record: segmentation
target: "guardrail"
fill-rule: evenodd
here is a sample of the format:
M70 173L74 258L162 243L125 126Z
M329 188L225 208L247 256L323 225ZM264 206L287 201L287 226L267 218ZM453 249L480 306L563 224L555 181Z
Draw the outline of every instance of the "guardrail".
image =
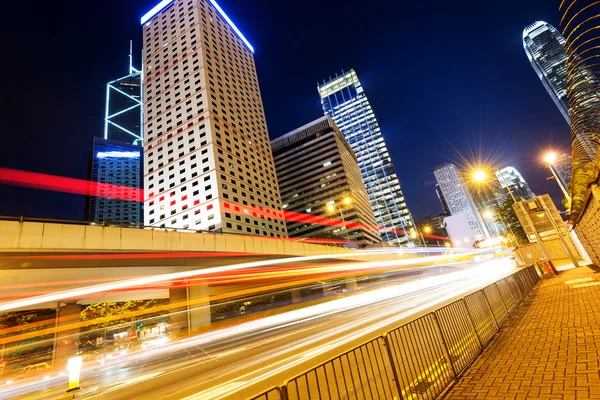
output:
M386 333L286 381L282 384L250 399L252 400L379 399L436 399L470 365L498 331L508 317L541 279L532 265L480 290Z

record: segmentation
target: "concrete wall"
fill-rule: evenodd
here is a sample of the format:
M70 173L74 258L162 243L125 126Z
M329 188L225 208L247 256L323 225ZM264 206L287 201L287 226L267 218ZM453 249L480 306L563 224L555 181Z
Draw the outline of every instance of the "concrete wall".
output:
M597 265L600 265L600 188L597 184L592 186L589 202L575 228L576 233L589 256L592 262Z
M0 221L0 251L193 251L222 252L240 252L262 254L300 255L349 253L351 250L334 247L294 242L288 240L260 237L182 232L160 230L94 226L12 221Z
M220 234L207 234L147 229L141 229L50 223L10 221L0 221L0 253L15 252L100 252L185 251L244 253L287 256L331 255L335 258L343 258L356 252L355 250L293 241L295 239L286 239ZM352 259L364 261L378 261L402 258L401 256L379 255L375 254Z

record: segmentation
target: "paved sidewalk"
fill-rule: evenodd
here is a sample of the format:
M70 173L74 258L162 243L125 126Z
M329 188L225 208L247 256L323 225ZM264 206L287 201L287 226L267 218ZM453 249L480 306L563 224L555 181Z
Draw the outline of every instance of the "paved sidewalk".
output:
M600 273L595 273L587 266L563 271L556 277L541 281L530 296L519 308L489 345L445 397L445 399L491 399L600 399Z

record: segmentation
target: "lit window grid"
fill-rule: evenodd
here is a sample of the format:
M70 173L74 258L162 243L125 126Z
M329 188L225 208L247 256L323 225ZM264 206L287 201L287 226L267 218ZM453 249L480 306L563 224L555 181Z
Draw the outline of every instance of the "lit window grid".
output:
M414 225L412 218L406 207L406 203L398 198L404 198L398 184L395 195L383 196L386 187L390 187L390 181L398 181L388 152L373 112L354 72L351 71L345 75L319 87L319 91L322 97L323 108L326 114L331 115L339 128L344 134L357 156L363 177L377 222L383 229L382 237L389 242L395 242L406 243L410 240L407 233L402 235L390 234L390 229L399 228L407 232L410 227ZM345 96L344 89L352 85L356 95ZM342 94L342 98L339 102L336 95L334 105L329 104L333 94ZM389 175L384 174L386 169L394 172Z
M263 203L248 201L248 205L281 210L264 116L252 56L245 46L240 46L239 39L228 30L228 25L221 20L206 1L178 1L158 14L144 26L144 70L146 74L144 82L145 124L148 140L144 154L153 153L145 167L145 188L148 195L154 191L154 195L146 199L147 207L145 218L154 225L179 228L188 225L190 229L199 229L181 221L183 217L200 204L181 210L184 205L177 202L172 209L170 203L159 213L157 200L150 204L160 191L157 182L163 179L163 193L169 193L181 185L181 178L189 194L192 183L199 181L200 199L212 195L212 202L227 202L224 196L235 197L222 188L222 183L231 189L242 190L227 178L222 182L222 175L227 176L230 161L235 165L236 173L250 174L255 182L245 184L255 186L268 195ZM214 193L203 190L204 169L198 161L197 171L191 171L191 153L200 151L202 141L212 156L217 183L210 186ZM194 132L196 145L192 146L188 139L184 139L182 150L176 140L200 125L201 120L206 122L208 133L203 140L198 138L199 132ZM285 227L280 219L269 222L259 234L285 236ZM216 216L207 225L201 220L200 229L210 228L227 230ZM166 151L166 144L176 142L173 161L163 154L160 162L158 156ZM227 150L224 141L231 141L245 153L242 160L240 152ZM221 139L216 138L212 131L217 124L221 126ZM167 169L176 162L174 178ZM227 70L216 66L219 61L223 64L230 63ZM235 97L235 101L224 101L224 96ZM223 81L236 82L236 85L222 85ZM181 161L186 168L182 174L179 169ZM256 234L255 226L251 220L252 233ZM173 211L182 218L170 217ZM162 152L156 151L158 145L163 147ZM246 161L248 153L253 160ZM158 174L167 168L161 178ZM237 225L231 231L240 231ZM178 156L181 149L185 155Z

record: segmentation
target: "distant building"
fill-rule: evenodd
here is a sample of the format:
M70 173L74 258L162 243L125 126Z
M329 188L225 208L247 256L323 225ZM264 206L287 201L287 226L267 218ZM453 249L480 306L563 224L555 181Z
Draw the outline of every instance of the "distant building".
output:
M500 185L504 189L506 189L508 184L508 186L513 195L517 201L521 199L528 200L533 198L534 194L525 180L519 172L519 171L512 167L508 166L500 169L500 173L496 170L496 176Z
M570 124L569 109L567 98L567 76L566 65L567 57L564 46L565 42L565 38L561 35L559 31L550 24L542 21L538 21L524 28L523 35L523 42L526 53L531 63L533 68L566 121Z
M497 237L505 234L504 226L498 216L497 212L499 207L505 199L504 191L499 183L496 179L492 179L484 185L478 185L470 187L472 196L478 211L482 217L484 222L491 237Z
M467 186L459 169L454 164L445 164L436 168L434 172L437 182L449 209L451 216L455 216L459 214L463 214L471 232L468 238L474 241L478 240L489 239L490 235ZM448 232L451 233L449 225L447 226Z
M448 205L440 188L440 184L436 184L435 187L436 193L440 202L441 207L444 215L448 216L451 215L449 210Z
M88 204L88 220L99 223L133 224L142 225L142 198L140 189L142 185L141 165L142 149L138 146L117 141L106 140L102 138L94 138L94 144L91 159L91 182L101 185L94 185L95 191L89 199ZM117 197L121 198L126 197L132 200L116 200Z
M104 138L94 138L90 167L90 180L95 183L104 183L121 187L118 191L136 193L142 188L143 136L141 124L142 113L141 92L141 72L132 67L132 57L130 48L129 65L129 75L107 83L105 115ZM121 200L116 200L112 191L98 190L86 200L86 216L88 220L98 223L143 224L143 198L137 198L131 201Z
M309 238L333 238L348 239L363 244L380 243L381 239L354 153L330 117L324 116L272 141L271 145L273 150L278 181L284 210L293 215L288 217L286 223L289 236ZM339 224L331 225L320 223L319 218L340 220ZM343 202L345 197L350 198L350 205ZM332 206L333 210L328 212L328 206Z
M414 221L407 207L405 199L377 120L357 75L354 70L350 70L334 77L318 85L318 89L325 114L331 116L356 155L363 179L377 224L381 229L382 240L391 244L410 244L409 232L414 226Z
M565 153L558 157L556 161L554 162L553 167L558 177L563 185L567 191L572 179L572 169L573 171L572 162L572 156Z

